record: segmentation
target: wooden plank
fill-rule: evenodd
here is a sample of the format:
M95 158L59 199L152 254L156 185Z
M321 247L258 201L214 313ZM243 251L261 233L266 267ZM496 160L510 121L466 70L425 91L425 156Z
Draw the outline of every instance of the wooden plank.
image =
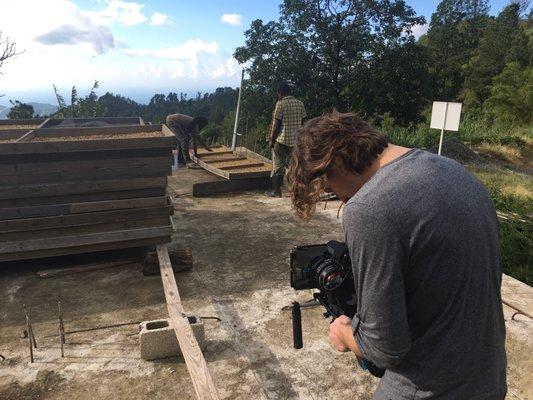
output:
M132 125L144 125L142 118L138 117L93 117L89 118L75 118L55 119L51 119L46 123L45 127L62 127L64 123L68 127L72 127L72 125L82 124L86 123L95 122L104 122L114 126L121 125L125 126ZM76 127L79 128L84 128L82 127Z
M180 297L166 245L160 243L156 248L160 265L161 276L169 315L187 367L197 396L199 400L215 399L219 399L218 393L200 348L197 342L181 303Z
M217 163L221 163L237 161L246 160L246 157L227 157L229 158L213 159L207 159L202 161L206 163L208 164Z
M237 170L236 172L240 172L238 170L241 169L257 167L261 167L264 166L264 163L255 162L255 163L249 162L251 163L239 164L241 165L218 166L218 165L213 167L215 167L222 170Z
M39 197L58 196L87 193L94 193L137 189L160 188L166 187L167 181L167 177L158 177L156 178L122 179L117 180L111 179L107 180L95 181L92 180L84 181L53 183L42 183L20 186L8 186L0 187L0 199L8 199L34 197Z
M172 158L172 148L167 147L159 148L149 148L129 149L126 151L118 149L91 151L83 151L60 153L44 153L22 154L7 154L0 157L0 165L4 166L9 165L54 162L83 161L108 160L118 160L138 158L165 157Z
M0 220L0 232L8 233L13 232L39 230L76 226L92 225L95 224L126 221L135 218L154 218L161 217L168 218L168 216L173 214L173 208L170 204L163 207L136 208L130 209L106 211L76 214L35 218Z
M123 219L119 221L111 221L73 226L65 226L53 228L49 228L40 230L30 230L14 232L0 232L0 242L7 242L29 240L44 238L55 238L72 236L84 234L97 233L105 233L139 228L150 228L170 226L168 215L162 215L148 218L138 218Z
M167 199L164 197L157 197L141 199L131 199L81 203L66 204L39 206L12 208L6 208L0 209L0 220L4 221L14 219L24 219L40 217L61 216L65 216L73 214L88 213L92 213L102 211L132 209L152 207L162 208L167 205Z
M166 243L171 240L170 236L163 236L161 237L157 237L123 241L102 243L91 245L76 246L67 248L47 249L32 251L17 252L4 254L0 253L0 262L22 260L26 260L38 258L51 257L76 254L88 253L111 250L149 246L161 243Z
M16 140L16 143L22 142L26 142L35 137L35 132L49 121L49 119L47 119L40 124L39 124L37 128L31 130Z
M204 158L208 158L212 156L215 156L227 154L233 154L233 151L231 150L228 150L224 151L220 151L209 153L198 154L198 157L204 159Z
M28 118L24 119L0 119L0 125L4 126L15 125L33 125L37 126L41 124L48 119L44 118L34 118L26 119Z
M90 170L101 170L125 168L131 168L163 166L172 165L172 160L169 152L168 156L162 157L130 158L125 158L99 159L96 163L96 159L88 160L54 161L48 162L31 162L4 164L0 164L0 181L3 176L37 173L60 173Z
M221 170L210 165L206 163L201 159L193 155L191 155L191 159L203 168L208 171L216 175L226 179L229 179L229 174L227 171Z
M76 171L63 171L53 173L49 172L6 175L0 175L0 186L4 186L23 185L41 183L56 183L83 180L128 179L135 178L148 178L165 177L171 175L172 171L172 165L168 163L152 166L144 166L117 168L101 168L95 167L92 169L88 169Z
M259 171L252 171L244 172L234 171L230 171L229 174L228 179L244 179L253 178L270 177L272 171L268 170L261 170Z
M11 208L44 205L74 203L100 201L140 198L165 196L166 192L165 188L152 188L148 189L137 189L114 192L89 193L83 194L78 194L62 196L42 197L0 200L0 208Z
M175 137L153 137L149 138L133 138L115 139L95 140L73 141L28 142L16 143L0 143L0 155L15 154L52 153L83 151L115 150L120 149L126 150L130 149L149 148L176 148L177 141Z
M224 180L204 182L195 183L193 184L192 193L193 197L206 197L212 195L243 190L247 190L270 189L272 184L270 176L266 177L248 178L229 180Z
M0 253L11 253L46 249L74 247L92 245L104 243L119 242L156 237L169 236L173 233L169 222L169 226L150 228L133 229L103 233L95 233L68 237L52 238L44 238L25 241L20 241L4 242L0 243Z
M144 126L110 126L88 127L76 127L74 126L70 127L50 126L40 129L36 133L38 137L56 137L60 138L66 136L89 136L102 135L111 136L118 133L123 134L131 134L149 132L162 132L163 137L167 135L163 131L163 125L159 124Z

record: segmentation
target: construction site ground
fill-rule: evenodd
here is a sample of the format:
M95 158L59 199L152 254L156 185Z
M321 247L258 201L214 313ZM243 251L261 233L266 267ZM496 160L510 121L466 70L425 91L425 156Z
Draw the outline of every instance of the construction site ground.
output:
M308 223L301 223L292 214L288 198L269 198L260 192L235 193L200 199L191 197L192 182L209 180L206 172L180 169L169 180L169 190L174 202L176 231L172 240L193 250L194 266L192 271L175 273L184 308L191 314L222 319L205 319L207 345L203 352L221 397L225 399L370 399L377 380L359 369L352 354L334 352L328 342L328 321L324 319L320 308L302 309L304 348L296 351L292 346L291 312L281 310L295 300L303 302L311 298L311 292L296 292L289 286L288 259L290 249L299 244L322 243L332 239L342 239L341 222L337 217L338 201L319 205L317 215ZM143 277L139 263L107 269L46 279L38 277L39 263L15 263L0 269L0 355L0 396L2 400L49 399L176 399L183 400L196 398L184 360L176 357L154 362L141 361L138 345L138 327L133 325L68 335L64 359L60 355L57 316L57 301L60 296L67 331L119 323L150 320L168 317L160 276ZM507 333L509 399L533 399L532 320L522 315L511 317L515 311L505 305ZM502 291L505 301L533 315L533 288L505 276ZM38 346L35 352L35 362L30 365L28 341L21 336L26 327L22 306L24 302L29 310Z

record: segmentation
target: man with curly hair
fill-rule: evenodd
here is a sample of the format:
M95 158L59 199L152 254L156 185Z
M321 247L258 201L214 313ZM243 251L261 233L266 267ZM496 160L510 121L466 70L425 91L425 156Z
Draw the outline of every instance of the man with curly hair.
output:
M385 135L375 130L356 115L334 113L308 121L299 134L288 176L293 205L300 218L309 219L319 198L325 192L333 192L344 202L343 227L352 263L358 310L354 315L338 317L330 326L330 341L337 351L350 351L386 370L374 395L374 400L449 399L504 399L506 390L505 326L500 292L502 273L499 250L498 221L492 200L484 186L456 161L417 149L410 149L392 144Z

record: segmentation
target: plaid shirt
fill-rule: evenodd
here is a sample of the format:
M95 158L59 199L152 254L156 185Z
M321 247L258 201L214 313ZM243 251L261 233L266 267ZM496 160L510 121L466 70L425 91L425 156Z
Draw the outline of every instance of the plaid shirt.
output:
M277 101L274 112L272 130L274 129L275 124L275 120L281 120L281 131L276 141L287 146L294 146L296 143L296 137L298 129L302 126L302 119L306 117L306 112L303 103L292 96L286 96Z

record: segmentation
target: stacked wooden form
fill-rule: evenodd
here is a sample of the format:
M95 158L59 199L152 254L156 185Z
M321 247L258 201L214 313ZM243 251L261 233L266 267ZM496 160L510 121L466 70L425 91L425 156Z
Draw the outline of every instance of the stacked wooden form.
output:
M272 164L270 160L258 154L243 147L239 147L234 151L225 146L213 146L211 153L204 148L198 149L198 156L192 156L193 160L208 171L229 180L236 179L259 178L270 177L272 170Z
M167 175L171 174L172 150L176 146L174 134L164 125L116 126L85 128L42 128L21 132L10 130L0 131L0 261L27 259L149 245L168 242L172 233L170 217L173 212L166 195Z

